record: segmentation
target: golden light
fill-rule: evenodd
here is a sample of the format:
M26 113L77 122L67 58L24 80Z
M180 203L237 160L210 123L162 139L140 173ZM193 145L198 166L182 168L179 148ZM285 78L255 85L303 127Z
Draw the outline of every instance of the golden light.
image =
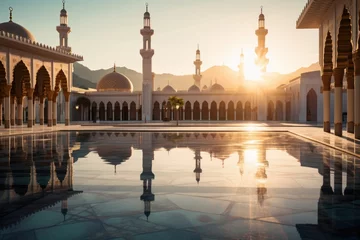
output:
M259 67L255 64L256 54L255 54L253 49L244 49L244 71L245 79L249 81L260 81L262 78L262 72L261 72ZM238 54L236 54L232 55L230 60L229 61L229 65L234 71L239 72L240 56L241 52L235 51L233 52L238 52Z
M248 163L253 163L253 165L256 165L258 158L258 151L255 149L246 149L244 152L244 161Z
M245 75L245 79L251 81L260 81L262 76L262 74L260 70L255 64L254 62L249 60L245 59L244 69Z

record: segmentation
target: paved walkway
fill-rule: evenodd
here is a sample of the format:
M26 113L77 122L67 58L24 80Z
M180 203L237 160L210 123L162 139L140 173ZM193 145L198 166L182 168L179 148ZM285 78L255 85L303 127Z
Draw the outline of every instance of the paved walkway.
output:
M27 128L26 125L22 126L17 126L10 129L6 129L0 126L0 137L3 137L15 135L32 134L56 131L124 131L128 132L141 131L155 132L153 131L170 132L231 132L235 131L258 132L289 132L303 138L311 140L348 153L356 156L360 158L360 141L354 139L354 135L343 131L343 137L338 137L331 133L324 133L321 125L304 124L296 123L264 122L245 122L239 123L219 122L215 123L203 122L181 122L179 126L176 126L176 122L172 122L164 123L160 122L150 123L144 123L132 122L117 124L113 122L105 123L100 124L85 123L74 123L70 126L66 126L63 124L58 124L57 126L51 127L37 125L32 128Z

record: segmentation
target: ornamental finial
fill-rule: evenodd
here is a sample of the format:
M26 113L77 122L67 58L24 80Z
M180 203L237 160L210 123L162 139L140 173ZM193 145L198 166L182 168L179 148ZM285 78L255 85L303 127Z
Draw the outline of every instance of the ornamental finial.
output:
M114 61L114 67L113 71L116 72L116 63Z
M65 9L65 0L62 0L63 5L63 9Z
M146 12L148 12L148 3L146 3Z
M9 20L10 18L10 22L12 22L12 14L13 8L11 7L9 7L10 15Z
M261 6L261 15L263 12L263 6Z

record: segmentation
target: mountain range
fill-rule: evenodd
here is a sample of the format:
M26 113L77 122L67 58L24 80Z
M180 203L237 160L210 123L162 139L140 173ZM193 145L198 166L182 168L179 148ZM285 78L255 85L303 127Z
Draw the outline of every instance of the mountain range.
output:
M226 89L237 87L238 77L238 73L225 65L221 66L213 66L202 72L201 86L206 85L208 86L216 82L222 85ZM86 89L91 88L95 88L98 81L105 75L113 71L113 68L106 69L92 70L79 63L74 63L73 84L74 86ZM175 75L166 73L160 74L155 74L155 89L162 88L169 84L178 90L187 90L190 86L194 84L193 75ZM282 74L274 72L267 73L264 75L264 79L267 86L275 88L282 84L286 84L290 80L300 76L302 73L320 70L319 63L314 63L307 67L303 67L293 72L286 74ZM142 86L142 73L140 73L125 67L116 67L116 71L125 75L131 80L135 91L141 90Z

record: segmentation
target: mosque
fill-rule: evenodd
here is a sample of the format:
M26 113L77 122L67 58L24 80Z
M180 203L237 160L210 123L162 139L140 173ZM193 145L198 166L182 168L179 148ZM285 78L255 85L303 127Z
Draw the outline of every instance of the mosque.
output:
M203 85L201 81L202 77L201 70L202 62L200 48L196 50L194 65L196 70L193 76L194 84L186 90L176 90L169 84L161 90L154 90L155 75L152 71L152 59L155 51L151 47L151 42L154 31L151 26L151 20L147 5L143 20L143 28L139 31L143 39L143 45L139 52L142 57L143 83L141 91L134 91L131 79L115 71L104 76L98 81L96 89L80 89L72 86L73 63L84 59L80 56L72 53L68 39L71 29L68 25L68 16L63 0L63 7L60 12L60 25L56 28L59 34L60 44L56 47L51 47L37 42L31 32L13 21L12 13L14 9L10 8L10 20L0 24L0 101L0 116L3 116L5 129L15 125L22 125L26 121L29 128L37 123L41 125L46 124L51 127L60 122L68 125L72 121L90 122L123 121L161 121L178 119L183 121L302 121L322 122L322 98L318 97L321 93L320 72L307 73L275 89L267 89L259 82L245 81L244 72L244 54L240 55L238 82L238 89L228 90L216 82L210 86ZM269 61L266 57L267 51L265 40L268 31L265 27L265 16L261 10L258 20L258 28L255 32L258 38L258 46L254 49L257 55L256 64L264 73ZM172 108L168 100L170 96L177 96L183 99L185 104L177 110Z

